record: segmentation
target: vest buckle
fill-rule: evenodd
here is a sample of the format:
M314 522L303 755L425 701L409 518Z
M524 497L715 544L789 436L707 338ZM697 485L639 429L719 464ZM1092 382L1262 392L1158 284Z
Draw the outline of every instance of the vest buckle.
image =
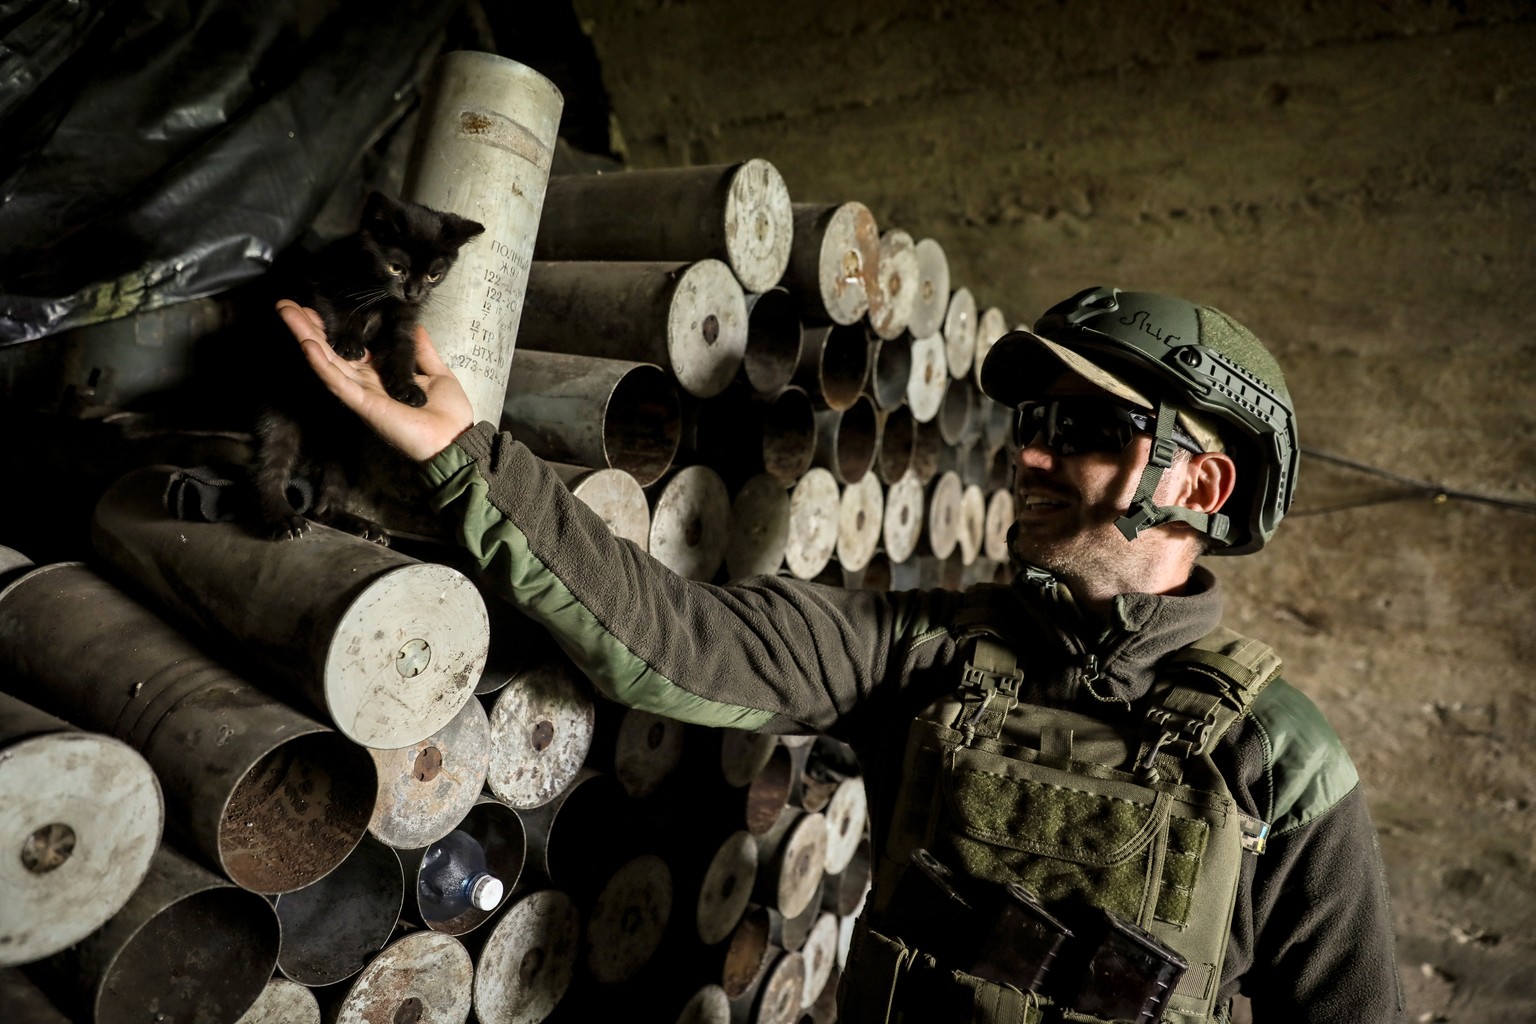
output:
M1024 679L1022 672L1008 673L979 668L972 662L966 662L959 691L967 697L966 710L962 715L959 727L966 736L967 745L979 737L992 738L1000 733L1004 719L1019 704L1019 695Z
M1023 680L1023 673L1002 673L979 668L969 661L963 670L961 688L979 690L984 697L999 693L1016 704Z
M1143 769L1151 768L1156 755L1166 747L1170 747L1170 753L1181 758L1187 758L1203 749L1211 734L1213 723L1203 718L1198 718L1164 707L1152 707L1146 713L1146 718L1160 729L1158 735L1138 766Z

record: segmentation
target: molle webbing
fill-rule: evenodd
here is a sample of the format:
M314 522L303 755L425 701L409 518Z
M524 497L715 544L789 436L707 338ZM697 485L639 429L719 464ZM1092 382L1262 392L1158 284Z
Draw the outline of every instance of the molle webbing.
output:
M1159 669L1159 680L1146 716L1158 731L1142 748L1137 763L1149 768L1159 753L1182 759L1210 752L1231 726L1246 713L1260 693L1279 674L1281 663L1273 648L1220 626L1214 632L1169 656Z

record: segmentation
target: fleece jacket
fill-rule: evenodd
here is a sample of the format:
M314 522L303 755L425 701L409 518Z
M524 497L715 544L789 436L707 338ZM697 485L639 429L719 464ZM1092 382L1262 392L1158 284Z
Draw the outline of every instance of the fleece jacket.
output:
M956 686L965 656L954 623L962 595L942 590L890 593L829 587L773 575L722 586L683 579L607 528L525 445L481 422L423 467L436 509L477 564L485 586L538 622L606 696L620 703L698 724L779 733L824 732L848 741L860 757L869 794L874 845L879 850L899 789L907 722ZM1223 1002L1240 991L1251 998L1257 1022L1389 1022L1402 1018L1391 914L1380 853L1357 773L1338 737L1306 695L1277 679L1226 734L1212 755L1241 811L1272 826L1266 851L1245 857L1220 991ZM1148 691L1157 661L1210 631L1221 620L1221 589L1210 572L1198 567L1181 595L1125 594L1101 617L1081 613L1064 587L1039 571L1020 572L1012 585L1024 610L1013 641L1028 684L1023 699L1064 706L1130 707Z

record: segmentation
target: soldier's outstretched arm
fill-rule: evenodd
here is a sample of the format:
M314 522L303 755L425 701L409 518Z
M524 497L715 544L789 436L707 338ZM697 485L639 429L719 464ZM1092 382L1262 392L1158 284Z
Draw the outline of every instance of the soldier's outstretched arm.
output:
M571 494L553 470L520 442L491 423L477 422L463 389L423 333L417 337L418 364L427 402L417 409L390 399L367 360L343 361L326 343L318 317L289 301L278 310L325 386L378 433L420 463L431 503L450 535L475 560L485 586L542 625L607 697L630 706L701 724L780 732L829 729L877 688L905 686L904 665L914 641L937 642L940 597L916 597L817 587L768 575L723 588L682 578L627 540L618 539L598 515Z

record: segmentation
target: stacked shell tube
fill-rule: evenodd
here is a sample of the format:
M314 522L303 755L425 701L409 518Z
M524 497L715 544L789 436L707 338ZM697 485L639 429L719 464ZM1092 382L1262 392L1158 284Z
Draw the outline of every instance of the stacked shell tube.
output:
M0 692L0 794L0 843L18 855L0 858L0 887L7 895L0 903L0 967L32 962L62 950L90 934L121 909L144 878L161 838L165 813L159 783L149 764L128 745L102 734L83 731L12 696Z
M488 653L488 618L481 595L464 575L444 565L421 561L340 531L316 525L303 543L276 543L255 535L236 523L189 522L168 516L163 499L175 469L147 466L122 477L99 499L93 524L93 542L98 553L175 616L199 630L236 646L272 679L287 682L356 743L388 749L413 743L448 723L473 694Z
M299 889L330 871L353 849L366 830L377 785L368 752L247 683L148 608L80 563L58 563L33 570L0 592L0 680L12 694L88 728L109 731L140 752L154 770L166 798L167 832L243 887L265 894Z
M453 271L440 283L424 313L422 322L465 388L477 420L495 421L499 414L524 311L530 261L549 180L563 98L553 83L527 66L492 53L459 49L442 55L435 64L424 91L417 135L406 168L402 197L481 222L486 231L462 247Z

